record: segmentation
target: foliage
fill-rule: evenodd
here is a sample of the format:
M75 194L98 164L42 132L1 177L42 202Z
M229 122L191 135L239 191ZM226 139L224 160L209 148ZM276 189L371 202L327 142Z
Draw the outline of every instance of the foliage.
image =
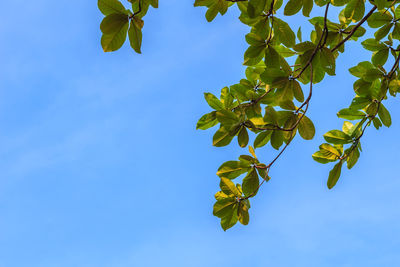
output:
M144 23L142 19L146 14L150 6L158 9L158 0L127 0L131 3L132 9L137 11L135 12L125 8L119 0L98 0L98 8L105 16L100 25L100 28L103 34L101 40L101 44L105 52L115 51L121 48L125 41L128 34L131 47L138 53L141 53L142 34L142 30Z
M239 20L250 27L250 32L244 37L249 46L244 53L245 77L236 84L222 88L220 98L208 92L204 96L212 111L201 117L197 124L197 129L205 130L219 125L213 137L213 145L217 147L228 146L236 136L239 147L249 147L249 155L242 155L236 160L227 161L221 165L217 172L220 179L220 191L216 193L213 214L221 219L221 226L225 230L239 222L245 225L249 223L250 199L256 196L262 185L270 180L269 171L298 133L305 140L311 140L315 134L315 128L311 119L306 116L312 97L313 85L322 81L326 75L334 76L336 69L336 58L345 51L345 43L351 40L356 41L367 33L373 32L369 38L364 38L361 44L364 49L372 52L371 62L363 61L348 70L357 78L353 85L355 96L348 107L337 112L338 117L345 120L342 129L334 129L323 135L325 141L312 156L315 161L323 164L334 163L333 167L328 176L327 185L330 190L336 185L340 177L343 165L350 169L357 163L361 150L361 140L368 127L372 125L377 129L383 126L390 127L392 118L382 102L390 96L395 96L400 89L399 70L400 46L394 44L400 40L400 5L397 1L377 0L291 0L283 2L282 0L195 0L194 6L201 6L207 9L205 16L208 21L212 21L219 14L224 15L231 6L236 5L241 12ZM136 13L126 10L118 0L99 0L99 7L105 17L100 27L103 33L102 44L104 51L114 51L120 48L124 42L128 31L131 46L140 54L142 19L149 6L158 7L157 0L142 0L130 1ZM300 27L295 35L291 25L284 21L284 17L295 15L301 11L303 17L308 17L314 8L324 16L308 18L313 27L309 40L304 40ZM259 162L254 150L269 144L280 152L267 164ZM331 8L339 9L337 20L332 21L327 18ZM253 146L249 146L249 132L255 135ZM241 176L241 182L233 183ZM303 93L308 90L307 97Z

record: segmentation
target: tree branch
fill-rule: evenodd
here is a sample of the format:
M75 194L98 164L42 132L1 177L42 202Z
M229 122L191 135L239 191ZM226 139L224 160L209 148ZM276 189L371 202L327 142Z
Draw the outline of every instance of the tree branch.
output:
M327 23L327 18L330 2L328 2L328 3L326 6L324 18L324 29L320 39L318 43L310 57L310 58L305 65L298 74L294 77L292 78L296 79L300 77L305 70L309 67L317 52L321 47L321 46L325 45L326 39L328 34ZM325 40L324 43L322 42L323 38Z
M256 165L255 168L260 169L265 169L266 171L266 177L261 177L264 179L263 180L259 185L256 191L244 198L242 199L244 200L249 198L255 195L256 192L257 192L264 182L269 180L268 175L269 171L273 164L277 161L287 148L290 144L291 142L294 138L293 134L291 137L284 147L272 161L266 166L260 166ZM313 78L313 74L312 63L310 66L311 77L310 82L310 92L308 97L304 103L305 103L306 107L304 112L297 122L297 124L301 121L308 109L310 100L311 100L312 94ZM293 128L293 129L297 127L297 125Z
M382 102L385 96L383 96L378 103L377 109L375 113L371 116L368 116L368 121L364 126L362 130L360 135L355 139L353 144L350 148L350 151L346 153L347 154L340 158L340 160L344 160L347 159L351 152L355 150L359 143L366 130L367 126L368 127L378 114L381 106L381 102ZM399 66L400 58L400 52L399 55L397 55L395 62L387 76L387 78L391 79L392 75L394 74L396 70Z
M357 24L356 25L350 32L348 36L339 43L332 49L331 48L331 52L333 52L342 46L345 42L351 38L359 27L368 19L377 8L377 6L374 6L369 12L367 15L365 15L363 19Z

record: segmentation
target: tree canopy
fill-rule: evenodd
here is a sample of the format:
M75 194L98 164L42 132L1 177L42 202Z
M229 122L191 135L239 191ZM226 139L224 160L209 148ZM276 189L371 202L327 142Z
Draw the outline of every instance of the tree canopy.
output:
M341 129L334 129L324 134L325 143L321 144L312 157L316 162L333 165L327 180L328 189L334 188L340 176L344 164L350 170L357 162L362 151L361 140L370 125L378 130L382 126L391 127L391 117L383 102L390 97L395 97L400 88L399 68L400 54L400 3L396 0L288 0L195 0L194 7L204 7L206 20L210 22L235 6L240 10L240 21L249 26L250 30L245 39L249 46L244 53L245 76L236 83L222 88L219 97L207 92L203 96L212 110L199 119L196 128L204 130L217 126L212 142L215 147L223 147L229 145L235 137L239 146L249 150L236 160L227 161L220 166L217 173L220 179L220 191L216 193L213 214L221 219L221 227L226 231L238 222L245 225L249 223L250 201L270 179L269 173L274 164L283 154L297 134L305 140L312 140L315 134L315 126L307 114L315 86L327 76L336 76L336 59L345 52L346 41L361 41L360 48L372 52L371 61L363 61L350 68L349 72L356 77L353 85L354 97L348 106L338 111L337 116L344 121ZM117 51L123 45L128 35L130 45L137 53L141 53L143 20L150 7L158 8L158 0L129 0L132 9L128 9L118 0L98 0L98 7L105 16L100 26L102 33L101 44L105 52ZM268 144L277 150L277 155L267 162L258 158L255 151ZM304 38L300 26L310 22L313 28L308 38ZM283 19L295 14L304 20L291 26ZM329 12L339 15L335 21L328 19ZM318 9L320 16L310 17L312 9ZM251 147L249 133L254 137Z

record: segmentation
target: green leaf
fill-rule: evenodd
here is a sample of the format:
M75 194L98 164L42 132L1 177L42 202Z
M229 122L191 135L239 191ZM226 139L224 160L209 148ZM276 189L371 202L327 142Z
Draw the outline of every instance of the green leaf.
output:
M253 196L257 193L259 185L259 178L257 173L255 169L254 168L250 171L249 171L245 178L243 179L242 186L243 192L245 196Z
M101 31L105 34L114 34L120 30L128 21L128 15L119 13L112 13L114 14L107 15L102 21L100 25L100 27Z
M264 118L263 118L265 122L270 123L274 125L277 125L278 123L278 115L274 108L270 106L267 106L265 109L265 113Z
M232 205L230 210L229 211L225 216L221 218L221 226L223 229L225 231L232 227L237 223L238 219L237 213L238 205L239 204L234 204L236 205Z
M215 4L208 8L208 9L205 16L208 22L211 22L217 15L219 11L219 8L217 4Z
M239 203L238 212L238 218L240 223L244 225L248 225L249 221L249 214L248 210L249 208L244 200Z
M299 27L299 28L296 35L298 40L301 42L302 42L302 36L301 27Z
M271 138L271 145L274 149L279 150L279 149L282 145L284 140L282 131L278 130L274 130L272 133Z
M396 19L400 18L400 6L398 5L395 10L395 17Z
M237 203L235 197L229 197L227 198L223 198L221 199L216 201L213 208L213 215L218 217L221 218L225 216L230 213L231 208Z
M295 55L296 53L290 49L284 46L280 45L274 45L275 50L283 57L290 57Z
M143 26L143 20L142 20L139 18L134 17L131 21L130 26L128 33L131 47L135 50L134 51L140 54L141 52L142 36L142 32L141 30Z
M371 102L372 101L368 98L362 97L355 97L352 101L352 102L349 108L355 110L353 109L359 110L357 109L362 109L369 105Z
M247 92L251 91L250 88L247 87L242 84L235 84L230 87L230 89L233 95L239 99L239 100L244 101L248 101L250 98L248 96Z
M315 0L315 3L319 6L321 7L326 5L327 3L333 1L331 0Z
M213 145L217 147L220 147L228 145L231 141L232 141L233 137L228 130L224 127L220 127L220 129L214 134L213 139Z
M336 148L333 146L329 144L323 143L325 144L321 144L319 147L320 150L313 154L312 156L314 160L320 163L324 164L338 160L341 156L342 153Z
M250 167L252 163L253 164L260 162L255 158L251 156L247 155L242 155L239 157L239 161L243 162L246 165L244 166ZM248 171L247 169L246 171Z
M392 23L385 25L382 27L377 31L376 31L374 35L376 40L380 40L386 36L387 36L389 32L393 25Z
M378 51L384 49L388 48L387 47L386 45L372 38L364 40L362 43L361 43L364 48L370 51L374 51L372 52Z
M360 154L359 150L356 148L352 150L348 156L346 160L347 161L347 165L348 169L351 169L357 162L359 158Z
M211 93L204 93L204 97L207 102L208 103L210 107L216 110L223 110L224 108L224 106L222 102L215 96Z
M195 0L194 5L194 7L203 6L209 6L213 4L214 4L214 0ZM129 0L127 1L132 1L130 0Z
M315 128L313 122L306 116L304 116L300 121L298 126L298 130L301 137L306 140L312 140L315 134Z
M150 0L150 4L155 8L158 8L159 4L158 0Z
M336 157L335 159L339 159L338 158L341 157L342 153L336 148L338 147L335 147L329 144L323 143L325 144L321 144L319 147L321 151L325 152L327 151L332 154Z
M303 4L302 0L289 0L289 1L286 5L284 9L284 15L289 16L291 16L299 12L301 9L303 5Z
M400 80L396 79L391 81L390 80L389 86L390 90L394 92L398 92L400 89Z
M336 164L332 170L330 171L329 176L327 183L328 188L331 189L335 186L340 176L341 172L341 170L343 162L341 160L340 162Z
M214 196L216 200L221 200L227 198L228 198L230 197L221 191L220 191L218 192L214 195Z
M265 41L265 40L269 35L271 28L270 30L269 20L266 18L261 18L263 19L258 19L258 22L253 25L253 27L252 31L256 34L262 37L263 40Z
M374 68L374 67L370 62L366 61L362 62L360 62L357 66L350 68L349 71L351 74L357 77L361 78L365 75L367 71Z
M303 8L302 12L304 16L309 17L311 10L312 12L313 4L313 0L303 0Z
M235 198L231 197L229 198L225 198L218 200L217 201L214 205L213 210L213 214L218 217L221 218L221 225L224 230L225 231L235 225L238 219L237 213L238 209L238 204Z
M391 22L393 18L390 14L389 12L375 12L369 17L367 21L368 25L372 28L379 28L386 24L390 23Z
M127 14L127 12L126 10L120 1L116 0L98 0L98 7L101 12L106 16L114 13Z
M349 120L356 120L364 118L366 114L365 113L361 111L348 108L346 108L341 110L337 113L337 117Z
M246 127L241 127L241 128L238 134L238 140L239 146L243 148L246 147L249 141L249 137Z
M239 122L239 118L236 115L236 114L230 111L222 109L223 110L218 110L216 113L217 118L220 123L226 125L226 126L230 126L238 123Z
M266 44L265 43L265 39L253 32L250 32L245 36L246 42L250 45L257 46Z
M206 114L201 117L197 123L196 128L197 129L205 130L210 128L218 124L218 120L216 118L216 112L214 111L210 113L208 113Z
M266 0L249 0L247 8L247 12L250 18L254 18L261 14L262 13L264 9L266 4Z
M135 14L136 19L137 18L142 18L146 15L148 10L150 6L150 4L148 0L140 0L142 1L136 0L127 0L132 3L132 10L135 12L139 12ZM142 8L139 8L139 2L141 7ZM139 11L140 10L140 13Z
M248 171L250 167L250 164L246 164L245 162L241 161L227 161L220 166L217 172L217 174L220 178L233 179Z
M278 52L271 46L268 46L265 51L265 63L268 68L276 68L276 69L280 67L280 56Z
M283 125L283 128L288 129L294 129L291 131L283 131L283 138L284 142L286 142L296 135L298 125L296 126L299 116L292 113L292 114L289 115Z
M257 135L257 136L254 141L254 147L256 148L261 147L267 144L269 141L271 137L272 131L264 131Z
M229 195L233 195L237 197L241 197L242 194L240 193L238 189L232 181L226 178L221 178L220 183L220 187L222 191L222 192L229 196Z
M291 82L291 87L292 85L293 94L297 101L302 102L304 101L304 94L302 89L298 81L292 80Z
M373 120L373 124L376 129L378 130L382 125L382 124L379 118L377 117L376 116Z
M271 178L268 175L268 171L265 169L257 168L257 171L260 177L264 180L268 182ZM266 165L264 164L258 164L258 166L266 167Z
M389 112L386 108L381 102L379 107L378 114L384 126L385 125L386 127L390 127L392 123L391 118L391 116Z
M288 75L283 71L279 69L275 68L266 68L264 72L260 75L261 80L267 84L274 85L281 83L283 81L288 81Z
M342 130L343 132L350 136L352 136L354 129L355 131L355 126L350 122L346 121L343 123Z
M351 39L355 40L360 37L361 37L366 33L366 29L360 26L360 27L357 28L351 38ZM357 26L355 25L351 25L345 29L346 32L350 32Z
M264 122L262 118L261 107L260 105L253 105L251 106L250 106L245 109L245 113L248 119L254 123L255 124L260 125L264 123Z
M312 155L313 159L319 163L325 164L331 162L333 162L337 160L335 156L334 158L334 155L330 154L330 158L321 151L317 151Z
M257 159L254 149L252 146L249 146L248 148L251 155L256 159Z
M227 12L228 8L228 1L220 0L218 0L218 3L217 3L219 11L220 14L223 15Z
M389 52L389 48L385 48L387 49L384 49L374 52L372 56L372 63L376 66L383 66L386 62L388 58Z
M126 39L128 29L129 25L129 21L128 20L122 25L119 26L121 27L114 32L115 33L109 34L103 34L102 38L101 39L101 44L103 48L104 52L110 52L115 51L122 47Z
M275 98L279 104L286 102L290 102L292 101L294 96L293 91L292 85L291 81L287 80L286 81L285 87L277 89L275 96Z
M362 19L364 15L365 11L365 7L364 0L351 0L346 6L344 10L344 14L347 19L351 19L354 22L356 22Z
M276 34L281 42L287 47L292 47L295 45L295 41L296 37L294 33L288 24L282 20L275 17L274 20L274 29Z
M363 75L362 79L368 82L372 82L382 77L383 75L383 73L377 69L368 69L364 75Z
M331 0L330 3L331 1L332 5L337 6L342 6L348 3L350 1L348 0Z
M378 103L374 102L373 102L365 109L367 114L371 116L375 116L378 110Z
M392 35L393 39L400 40L400 25L399 23L395 23L394 26L394 30L393 28Z
M258 58L262 57L262 54L265 50L265 44L261 44L263 45L252 46L254 45L251 46L245 51L244 56L245 59L250 58Z
M325 140L330 143L335 144L346 144L351 142L351 137L339 130L332 130L323 135L325 139Z
M336 60L334 54L328 49L329 48L323 47L320 54L320 64L324 71L330 75L335 75L336 65Z
M381 10L385 8L388 1L386 0L374 0L375 5L377 6L378 10Z
M234 99L231 93L230 92L228 87L225 87L221 89L221 95L220 100L221 98L221 103L223 103L225 109L231 109L235 106L234 105L233 101Z

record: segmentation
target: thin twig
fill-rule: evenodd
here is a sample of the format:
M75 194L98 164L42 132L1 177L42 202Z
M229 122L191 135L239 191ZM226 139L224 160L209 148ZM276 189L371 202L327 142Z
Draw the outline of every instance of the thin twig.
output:
M373 115L368 116L368 120L361 131L361 133L354 141L353 145L351 146L349 151L344 156L340 158L340 160L344 160L348 158L350 154L354 151L360 142L360 140L364 134L366 130L367 127L371 124L378 114L381 106L381 102L383 101L385 96L383 96L378 103L378 104L377 108ZM390 80L392 76L395 72L398 67L399 67L400 57L400 53L398 54L396 58L395 62L392 67L390 72L388 73L387 78Z
M141 2L141 0L139 0L138 3L138 11L133 13L130 17L129 15L129 19L131 19L135 17L137 15L142 11Z

